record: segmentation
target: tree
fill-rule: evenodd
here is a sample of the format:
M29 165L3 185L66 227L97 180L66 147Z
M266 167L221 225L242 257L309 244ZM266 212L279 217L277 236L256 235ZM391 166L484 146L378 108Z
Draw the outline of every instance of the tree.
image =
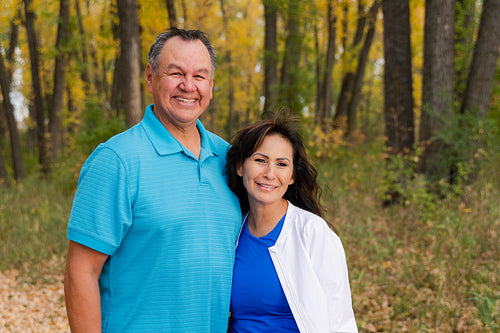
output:
M480 118L484 117L488 111L493 86L496 63L499 55L500 39L500 1L496 0L484 0L483 7L478 35L466 88L463 105L461 109L462 113L477 111Z
M364 10L365 6L363 1L359 0L358 3L358 16L356 30L349 51L347 47L347 23L344 23L344 40L343 44L344 48L343 57L343 64L345 68L345 71L343 75L341 87L336 106L336 110L333 121L336 127L343 129L345 129L347 124L348 108L349 102L351 98L354 81L354 72L352 68L352 56L345 55L357 49L362 40L367 16ZM346 17L347 17L348 12L346 3L344 9Z
M32 0L24 0L25 18L26 31L28 39L30 54L30 58L32 81L32 86L34 98L32 106L34 110L36 125L36 134L38 153L38 159L40 164L41 170L43 174L48 174L50 170L45 136L46 132L45 128L44 105L42 95L40 78L39 59L38 43L36 34L35 23L36 16L32 8Z
M168 14L169 22L170 27L177 27L177 18L176 11L175 7L174 0L166 0L167 10Z
M140 121L142 113L141 86L140 87L141 77L141 68L140 33L137 0L117 0L118 7L119 23L120 54L115 69L117 89L114 91L117 93L118 111L124 112L126 124L130 127Z
M80 53L81 61L83 65L81 76L82 81L85 83L85 88L88 94L90 83L90 76L88 62L87 42L85 30L83 26L81 10L80 9L80 4L79 0L75 0L75 5L76 17L78 24L78 30L80 41L81 39L80 46ZM100 85L96 82L97 91L100 91Z
M286 30L287 32L284 49L285 47L280 73L280 79L279 100L281 105L288 107L293 114L300 114L302 111L302 104L298 90L302 78L299 77L300 69L300 62L302 53L303 31L303 26L302 21L303 15L300 15L305 7L303 2L299 0L292 0L287 2L286 15Z
M385 100L384 105L385 123L386 145L387 149L390 154L397 155L406 154L413 150L414 140L414 128L412 74L409 13L408 1L394 0L383 0L384 28L384 57L385 61L384 76Z
M357 68L354 77L349 101L347 109L348 113L347 122L347 131L346 135L349 139L353 135L356 129L357 119L357 108L359 103L365 70L369 52L374 36L376 19L380 4L379 0L375 0L367 15L368 28L362 48L358 56Z
M264 96L265 100L264 105L263 118L272 118L273 110L277 103L278 83L278 60L277 21L278 10L276 0L263 0L264 9L265 27L264 56Z
M424 174L431 184L443 179L450 181L450 169L452 165L453 154L448 144L436 135L441 131L446 130L447 125L444 121L453 118L453 98L454 84L453 78L454 72L454 38L455 8L456 0L426 0L424 35L424 53L422 99L421 122L420 128L419 143L424 149L419 162L419 171Z
M463 102L465 90L474 48L474 35L477 27L475 18L477 13L476 4L476 0L457 0L456 8L455 29L455 62L454 85L454 97L455 101L461 104Z
M3 183L8 185L8 176L6 168L5 163L3 152L3 138L5 137L4 133L2 133L5 128L4 126L0 127L0 185ZM0 116L3 112L3 110L2 105L0 105Z
M228 88L228 112L227 137L231 137L233 133L235 120L235 112L234 108L235 102L234 72L233 57L230 48L228 47L225 52L224 60L226 65L228 69L228 79L229 83ZM224 33L227 34L229 33L229 26L228 22L229 18L227 13L225 4L224 0L219 0L222 14Z
M383 0L384 30L383 36L385 65L384 72L384 89L385 93L384 104L386 149L388 154L386 169L397 173L396 184L390 182L386 195L385 205L399 201L402 193L398 188L404 187L407 180L407 174L398 169L398 163L394 163L398 158L407 156L414 148L414 128L412 74L410 32L409 9L408 1L394 0Z
M334 11L335 7L334 1L328 1L327 8L327 28L328 42L326 54L325 67L323 73L323 78L318 77L317 108L315 120L316 123L324 125L330 116L331 104L332 104L331 97L332 75L334 62L335 50L336 28L336 16ZM321 71L319 68L317 72L320 77ZM319 47L317 47L318 56L319 58ZM318 62L319 67L321 62L319 60Z
M61 148L64 145L63 140L61 116L64 102L65 80L68 58L67 46L70 35L70 31L68 25L70 13L69 6L69 0L60 0L60 10L59 17L60 21L58 27L56 45L57 52L54 69L54 85L51 103L48 110L49 120L49 132L51 136L51 143L52 159L56 161Z
M18 42L18 35L19 27L17 23L19 15L11 21L11 26L9 46L5 62L2 54L0 51L0 86L2 94L3 105L3 109L7 123L9 134L11 153L13 165L14 177L15 180L22 180L25 176L25 171L23 162L21 145L17 125L14 114L14 108L10 99L10 95L12 78L12 67L14 56L14 50ZM3 167L5 170L5 165L2 154L2 161ZM7 175L6 170L4 177L6 180ZM0 178L2 178L2 172L0 172ZM8 69L6 64L7 62L9 64Z

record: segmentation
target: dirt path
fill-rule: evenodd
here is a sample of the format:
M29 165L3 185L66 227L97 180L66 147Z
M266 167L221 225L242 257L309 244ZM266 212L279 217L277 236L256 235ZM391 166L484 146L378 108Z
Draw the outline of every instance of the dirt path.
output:
M11 332L28 333L32 332L41 333L48 333L69 332L69 328L65 311L63 287L63 276L51 276L46 279L51 283L42 283L35 285L26 282L16 269L5 272L0 272L0 332Z

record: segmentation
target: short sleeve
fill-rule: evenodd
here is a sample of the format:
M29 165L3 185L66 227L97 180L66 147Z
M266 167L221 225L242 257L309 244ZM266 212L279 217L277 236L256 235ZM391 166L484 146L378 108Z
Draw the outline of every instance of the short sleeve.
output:
M79 179L68 224L68 235L69 239L103 253L110 255L119 247L132 222L132 210L126 169L118 155L111 149L101 143L89 157L82 168Z

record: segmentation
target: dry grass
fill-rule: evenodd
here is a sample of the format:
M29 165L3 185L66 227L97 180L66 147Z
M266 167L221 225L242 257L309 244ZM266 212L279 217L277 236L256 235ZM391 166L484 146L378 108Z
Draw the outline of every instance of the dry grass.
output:
M39 333L52 333L69 332L69 328L65 312L63 288L63 278L60 269L62 266L62 259L55 258L45 263L43 270L57 272L59 273L46 273L44 281L39 281L32 283L31 278L25 273L29 268L27 265L23 270L11 269L4 272L0 272L0 332Z
M442 201L414 187L413 197L402 206L382 208L379 190L383 164L376 156L359 152L352 156L349 165L342 161L343 169L338 166L329 170L331 162L320 164L323 182L328 187L322 199L328 207L331 220L341 234L348 259L354 307L360 332L500 332L500 294L498 277L500 273L500 213L499 172L494 168L497 178L490 174L460 193Z
M325 188L323 200L329 211L329 218L340 232L348 259L354 307L360 332L500 332L500 294L498 277L500 273L500 180L499 161L492 161L484 167L477 182L444 200L439 200L421 190L418 184L408 192L412 194L405 205L382 209L380 191L383 169L382 157L361 146L338 153L336 157L320 163L321 181ZM0 332L68 332L62 292L63 258L67 241L64 235L71 202L70 197L51 183L25 185L18 190L0 191L1 212L0 237L2 244L0 263Z

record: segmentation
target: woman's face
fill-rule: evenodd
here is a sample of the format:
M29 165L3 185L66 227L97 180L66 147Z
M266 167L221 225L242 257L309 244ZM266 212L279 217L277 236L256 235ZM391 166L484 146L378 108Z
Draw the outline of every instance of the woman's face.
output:
M293 148L290 142L279 134L272 134L265 137L261 145L252 155L245 159L242 165L237 169L238 175L243 178L243 183L248 193L248 197L250 206L257 205L271 205L280 203L289 186L294 182Z

